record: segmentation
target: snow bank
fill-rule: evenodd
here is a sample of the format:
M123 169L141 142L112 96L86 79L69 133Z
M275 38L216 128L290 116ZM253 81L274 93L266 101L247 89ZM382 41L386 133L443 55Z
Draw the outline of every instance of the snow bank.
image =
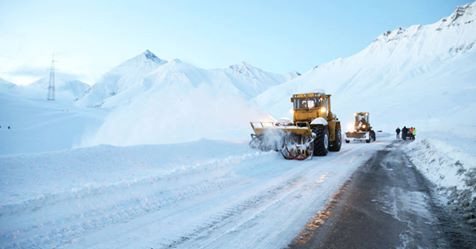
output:
M59 193L83 190L89 190L117 184L130 184L141 179L183 170L185 166L189 170L204 164L226 159L234 155L242 155L248 153L256 153L245 144L237 144L206 140L202 140L197 142L173 145L146 145L126 147L102 146L54 152L8 156L0 156L1 167L0 188L1 207L34 199L41 199Z
M431 181L436 184L439 194L444 198L443 202L451 207L464 214L470 223L475 223L474 216L476 213L476 156L463 147L466 141L466 145L474 146L474 137L470 139L452 139L458 142L458 146L452 145L446 141L432 138L426 138L413 142L406 147L406 152L415 166Z

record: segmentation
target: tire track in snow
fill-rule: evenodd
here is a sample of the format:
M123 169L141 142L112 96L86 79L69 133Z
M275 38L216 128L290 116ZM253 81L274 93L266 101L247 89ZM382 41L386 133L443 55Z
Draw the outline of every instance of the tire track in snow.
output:
M193 229L193 231L189 234L183 235L178 239L174 240L170 243L163 246L163 248L175 248L188 241L194 239L205 237L211 233L215 230L229 223L232 218L243 213L245 211L251 209L256 209L266 201L271 200L282 192L285 191L298 183L301 177L295 177L292 179L287 181L283 184L274 187L262 192L258 195L252 197L231 208L229 208L223 213L212 217L210 221Z
M265 213L274 210L278 207L282 207L284 203L289 203L289 199L299 195L307 194L321 185L329 174L327 171L323 172L319 167L317 160L315 161L303 161L308 165L300 165L301 169L293 174L286 180L275 186L264 190L257 194L252 196L239 204L227 209L226 213L220 213L208 219L209 221L194 228L191 232L181 235L177 238L167 243L162 243L159 248L176 248L180 247L189 248L209 248L211 244L230 234L235 233L246 227L265 215ZM322 162L326 164L331 164L335 161L341 160L342 156L357 153L366 148L360 147L355 147L341 151L338 156ZM231 228L226 228L227 225L238 223ZM252 212L248 216L244 216L244 212ZM211 238L213 233L218 234L217 237ZM222 228L226 231L217 232ZM316 182L315 178L319 178Z

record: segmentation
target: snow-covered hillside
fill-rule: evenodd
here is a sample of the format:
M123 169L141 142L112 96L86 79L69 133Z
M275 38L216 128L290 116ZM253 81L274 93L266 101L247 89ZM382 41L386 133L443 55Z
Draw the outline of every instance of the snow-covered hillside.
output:
M59 72L55 73L55 74L55 98L59 100L65 100L74 101L82 97L90 87L89 85L79 80L77 80L77 76ZM46 98L47 93L49 84L49 77L44 77L40 79L27 86L27 88L32 89L31 91L35 91L41 98Z
M220 69L206 70L181 61L177 59L168 62L159 58L149 50L130 59L116 67L104 75L78 103L81 106L110 108L129 103L155 85L164 85L178 81L177 85L184 80L189 82L194 86L200 85L204 82L211 82L215 85L220 85L222 92L227 88L225 94L231 93L234 95L240 95L246 98L250 98L255 96L272 86L274 86L285 81L285 77L281 75L267 72L244 62L238 65L233 65L225 69Z
M72 105L72 101L46 101L46 97L38 99L29 99L22 95L14 95L0 92L0 155L9 154L19 154L70 149L74 146L79 146L84 135L95 131L102 122L105 112L104 110L88 110L80 109Z
M288 82L272 88L255 98L256 102L266 110L277 116L286 116L290 108L289 97L293 93L324 89L333 95L333 108L341 120L351 121L353 111L369 111L374 125L378 128L394 129L398 126L407 125L414 125L419 127L421 131L453 131L452 127L458 126L458 132L466 132L476 135L472 127L476 122L476 115L472 114L476 107L474 80L476 76L476 46L476 3L458 8L451 16L429 25L417 25L386 32L380 36L366 48L351 57L336 60L323 64Z
M287 78L283 75L266 72L243 61L241 64L232 65L228 68L224 70L220 69L216 71L223 71L231 80L234 86L239 89L244 93L246 98L254 97L263 92L269 88L277 85L284 82Z
M107 73L95 84L91 88L85 96L78 101L79 106L96 107L107 105L105 101L118 102L127 102L136 91L140 91L141 85L143 80L146 75L156 69L167 61L161 59L148 50L132 58L117 66ZM126 93L129 91L134 93Z

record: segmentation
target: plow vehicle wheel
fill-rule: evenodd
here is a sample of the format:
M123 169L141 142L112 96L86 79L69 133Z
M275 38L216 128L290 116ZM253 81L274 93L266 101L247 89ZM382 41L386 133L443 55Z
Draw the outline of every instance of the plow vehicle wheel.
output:
M375 143L376 139L376 135L374 130L372 130L370 131L370 135L372 139L372 141L374 141Z
M329 139L328 130L328 126L320 125L318 125L312 129L313 131L316 135L316 137L314 141L314 155L317 156L326 156L328 152Z
M329 144L329 151L331 151L335 152L340 151L342 142L342 135L341 130L340 123L338 123L336 124L335 137L335 141L334 141Z

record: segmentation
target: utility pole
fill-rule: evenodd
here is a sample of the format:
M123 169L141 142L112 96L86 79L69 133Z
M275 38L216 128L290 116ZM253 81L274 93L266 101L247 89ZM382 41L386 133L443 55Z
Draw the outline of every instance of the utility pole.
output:
M54 56L53 56L51 64L49 82L48 89L48 93L47 100L50 101L54 101L55 99L55 73L54 60Z

